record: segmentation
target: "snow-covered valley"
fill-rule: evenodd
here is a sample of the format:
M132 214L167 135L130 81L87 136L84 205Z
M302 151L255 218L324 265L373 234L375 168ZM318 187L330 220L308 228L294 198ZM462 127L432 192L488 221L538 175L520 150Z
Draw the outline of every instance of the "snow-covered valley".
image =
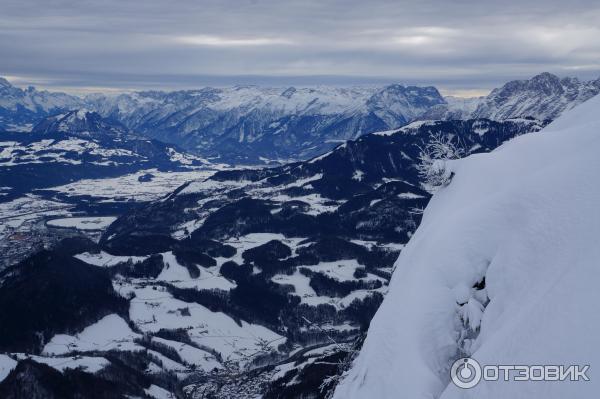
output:
M56 108L35 106L35 89L27 109L43 119L29 128L0 133L0 379L0 395L26 385L30 396L62 385L81 397L90 397L94 385L118 398L330 398L343 375L338 397L376 397L461 395L448 387L448 367L460 355L472 355L481 361L507 361L509 354L524 362L541 352L523 350L523 342L535 341L534 329L519 331L523 319L535 319L532 308L567 313L570 309L543 296L555 289L569 290L558 277L570 273L558 264L573 252L558 250L539 260L525 250L531 246L542 252L549 241L561 249L579 229L569 221L569 209L552 214L552 207L571 203L582 209L594 202L578 190L578 182L593 175L578 174L576 166L590 158L595 146L592 133L578 142L584 113L599 105L595 98L547 126L550 119L586 100L595 91L595 83L556 79L544 74L527 81L508 84L489 98L470 101L441 100L431 89L391 86L383 90L287 90L283 101L279 90L250 88L163 93L133 93L115 98L93 97L98 112L81 109L46 116ZM171 120L173 111L189 115L186 101L238 118L267 107L280 118L327 114L328 122L350 111L363 115L372 106L382 124L361 125L365 130L378 126L383 130L370 134L347 124L338 125L340 134L321 131L298 147L271 140L273 132L289 137L280 121L272 122L260 137L236 124L235 148L270 166L231 167L214 158L193 155L177 145L158 141L127 126L143 112ZM293 152L308 147L297 162L277 164L256 140ZM170 126L182 134L197 135L198 121L191 119L190 130ZM407 372L396 359L412 358L415 369ZM347 371L367 335L366 343L351 371ZM435 111L446 116L438 121L424 117ZM500 397L504 388L491 388L489 397ZM540 99L539 88L558 91ZM367 333L371 319L383 301L384 305ZM488 118L467 118L478 109ZM461 108L461 119L444 119ZM504 344L506 357L493 359ZM574 142L563 143L556 137L571 136ZM566 325L583 321L571 315ZM580 159L569 156L581 146ZM551 152L564 145L564 156ZM560 185L567 176L574 176L567 186ZM561 226L563 237L550 226ZM517 396L521 387L506 391ZM313 126L304 119L302 129Z
M54 199L40 209L42 218L22 224L24 230L36 222L64 240L47 246L52 249L41 253L4 272L0 300L10 301L20 283L39 293L30 302L55 315L56 323L41 323L39 309L31 315L35 327L13 322L8 324L2 348L9 353L6 367L14 367L29 352L34 363L80 365L93 375L121 373L120 364L136 365L124 374L131 378L143 378L150 382L127 388L120 376L114 392L154 389L198 399L209 394L220 398L259 395L274 398L308 394L327 395L335 384L340 366L356 347L387 290L393 263L419 222L421 211L431 195L421 187L417 166L420 151L435 134L462 142L467 153L488 151L514 136L539 131L544 123L536 120L420 122L395 130L364 136L311 160L278 167L167 172L143 170L117 177L86 179L36 190L39 195ZM49 300L40 285L52 268L58 268L66 275L74 274L81 281L76 287L59 275L49 286L84 306L78 318L54 312L68 305L57 299ZM97 209L119 209L119 213L94 215L76 213L84 199ZM26 364L27 373L40 373L35 364ZM21 199L6 202L8 213ZM18 306L3 316L12 321ZM69 368L56 370L71 378ZM33 204L43 197L28 197ZM53 209L65 203L71 207Z

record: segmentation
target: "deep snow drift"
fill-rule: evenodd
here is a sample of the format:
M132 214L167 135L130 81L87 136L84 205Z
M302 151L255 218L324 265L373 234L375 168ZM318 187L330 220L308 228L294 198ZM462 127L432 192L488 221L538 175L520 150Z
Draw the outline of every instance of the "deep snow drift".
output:
M371 324L366 342L352 369L336 391L335 398L545 398L592 398L600 393L600 303L600 210L600 97L596 97L570 111L540 132L518 137L489 154L474 155L448 164L455 175L450 185L436 193L426 210L421 225L398 259L388 294ZM453 361L464 355L471 356L482 364L527 365L590 365L589 382L481 382L474 389L462 390L449 383L449 368Z

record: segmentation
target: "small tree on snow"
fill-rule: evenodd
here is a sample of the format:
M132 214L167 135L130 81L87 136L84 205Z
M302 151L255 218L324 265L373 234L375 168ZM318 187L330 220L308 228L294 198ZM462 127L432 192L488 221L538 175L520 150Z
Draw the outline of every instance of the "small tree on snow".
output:
M438 133L431 135L429 141L424 147L420 147L419 162L417 169L423 185L427 191L434 192L438 189L447 185L450 181L452 177L452 173L447 166L447 161L462 158L465 154L465 150L458 139L454 144L452 136Z

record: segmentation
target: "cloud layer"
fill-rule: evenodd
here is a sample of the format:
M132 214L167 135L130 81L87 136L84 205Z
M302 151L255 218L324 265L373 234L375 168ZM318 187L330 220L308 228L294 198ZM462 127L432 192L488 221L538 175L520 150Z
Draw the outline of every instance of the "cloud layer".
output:
M600 4L595 0L569 2L550 0L493 1L481 0L436 1L319 1L313 0L291 1L260 0L202 1L180 0L176 2L160 0L128 1L4 0L0 17L0 74L14 77L18 83L31 83L84 90L103 88L177 88L211 84L218 85L255 83L274 84L355 84L396 82L438 85L449 90L484 90L511 78L526 77L545 70L564 75L576 75L587 78L600 76Z

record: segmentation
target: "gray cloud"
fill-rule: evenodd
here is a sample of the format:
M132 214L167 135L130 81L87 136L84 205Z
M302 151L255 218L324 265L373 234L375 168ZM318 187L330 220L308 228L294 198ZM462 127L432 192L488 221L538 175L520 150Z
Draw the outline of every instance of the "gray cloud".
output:
M496 1L476 0L442 1L322 1L312 0L292 1L258 0L216 1L112 0L94 1L38 0L28 1L4 0L0 17L0 74L7 75L18 83L36 83L44 86L92 90L100 88L177 88L201 85L257 84L376 84L390 82L435 84L450 91L488 89L508 79L530 76L542 71L587 78L600 76L600 4L594 0L569 2L549 0Z

